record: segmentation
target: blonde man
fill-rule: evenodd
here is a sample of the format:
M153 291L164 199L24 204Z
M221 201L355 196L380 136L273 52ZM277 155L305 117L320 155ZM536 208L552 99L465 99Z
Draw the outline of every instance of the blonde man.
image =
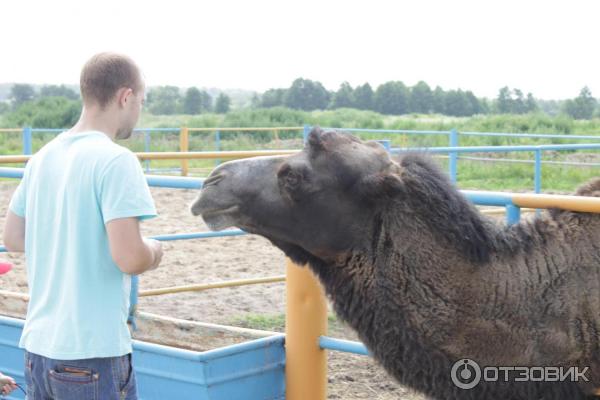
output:
M111 53L102 53L94 56L83 67L80 79L83 108L79 121L71 129L60 134L33 156L26 166L23 179L11 199L4 232L4 244L9 251L24 251L26 255L30 301L20 345L25 349L25 374L28 398L62 400L100 398L104 400L137 398L135 376L131 363L132 341L126 322L129 303L130 277L158 267L162 257L161 243L141 237L139 224L141 220L156 216L156 210L138 160L132 152L117 144L115 140L128 138L137 122L143 105L145 88L139 68L128 56Z

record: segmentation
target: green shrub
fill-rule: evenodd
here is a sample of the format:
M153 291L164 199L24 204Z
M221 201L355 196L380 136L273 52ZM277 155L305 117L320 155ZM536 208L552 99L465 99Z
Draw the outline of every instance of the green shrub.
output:
M18 127L29 126L43 128L67 128L75 124L79 117L81 109L81 102L77 100L71 100L64 97L46 97L40 99L26 102L21 105L13 112L6 115L3 124L8 127Z

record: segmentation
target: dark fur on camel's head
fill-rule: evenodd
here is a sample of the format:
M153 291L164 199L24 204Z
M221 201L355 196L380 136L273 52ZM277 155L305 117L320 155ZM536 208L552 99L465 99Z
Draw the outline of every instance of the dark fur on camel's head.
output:
M225 163L211 173L191 210L215 230L235 226L266 237L299 264L307 263L321 280L338 314L355 329L377 359L396 380L436 399L581 399L600 383L600 216L555 210L540 217L511 227L500 226L485 218L471 205L429 158L421 154L406 154L395 163L381 145L336 132L325 132L314 128L303 151L290 157L267 157ZM591 383L522 383L496 384L484 382L470 391L459 389L452 383L450 373L453 362L466 357L488 366L590 366ZM592 195L600 193L600 180L589 183L577 194Z
M490 243L484 221L472 211L472 207L459 192L453 190L448 179L428 158L415 154L406 155L397 163L393 161L383 147L375 142L363 142L353 136L332 131L324 132L316 127L309 136L307 145L301 153L290 157L266 158L255 161L255 168L262 166L269 169L270 177L259 173L247 174L245 162L228 163L214 171L205 184L204 193L210 193L216 185L226 185L224 177L235 175L246 182L244 192L239 194L232 207L239 219L234 223L243 229L266 236L279 246L295 261L303 263L315 257L327 260L346 255L352 251L364 248L365 231L376 217L388 207L401 205L406 212L427 214L426 223L436 226L441 238L462 248L465 257L477 261L485 261L489 257ZM220 224L232 223L233 214L227 217L221 213L214 215L209 211L203 211L203 216L209 225L213 224L215 228L224 228ZM208 196L201 196L193 209L207 208ZM449 215L455 218L452 224L444 224ZM261 221L260 227L250 221ZM237 192L241 188L231 188Z

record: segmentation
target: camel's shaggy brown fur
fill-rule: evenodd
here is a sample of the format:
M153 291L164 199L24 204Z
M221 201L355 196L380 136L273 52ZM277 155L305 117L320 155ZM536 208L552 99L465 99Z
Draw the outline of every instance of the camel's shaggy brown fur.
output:
M212 173L192 210L217 230L233 224L268 238L297 263L308 263L322 282L338 314L352 326L385 369L400 382L435 399L582 399L600 384L600 215L553 210L510 227L498 225L480 214L427 157L413 153L393 162L378 144L364 143L348 135L314 130L304 151L291 157L254 159L224 164ZM589 382L481 383L471 390L458 389L451 381L450 370L454 362L467 357L484 366L566 366L589 367ZM578 189L578 195L599 196L600 178Z

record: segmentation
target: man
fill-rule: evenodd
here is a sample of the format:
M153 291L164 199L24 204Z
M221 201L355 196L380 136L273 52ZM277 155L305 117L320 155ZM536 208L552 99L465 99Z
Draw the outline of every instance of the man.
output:
M60 134L33 156L26 166L24 175L10 202L4 233L4 244L9 251L25 251L30 297L26 321L20 343L25 350L25 375L29 398L61 400L112 399L137 399L135 377L131 365L132 341L126 322L128 316L130 276L158 267L162 257L162 249L159 242L141 237L138 221L156 216L156 211L140 165L134 154L113 141L128 138L137 122L142 108L145 88L139 69L131 59L120 54L102 53L92 57L83 68L80 79L83 108L80 119L73 128Z

